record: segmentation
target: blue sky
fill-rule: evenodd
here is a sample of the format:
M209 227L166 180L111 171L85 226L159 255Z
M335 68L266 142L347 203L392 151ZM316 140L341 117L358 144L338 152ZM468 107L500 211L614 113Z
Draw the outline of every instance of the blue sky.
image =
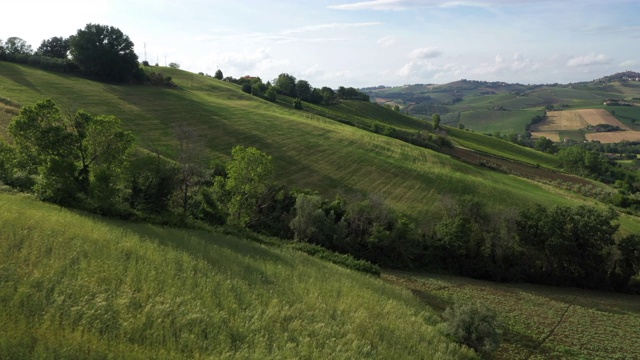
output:
M225 75L237 77L247 75L259 76L266 82L284 71L317 87L397 85L420 83L444 83L461 79L531 83L564 83L590 80L625 70L640 71L640 1L548 0L374 0L258 1L254 0L216 1L194 0L58 0L54 1L22 0L3 4L0 39L17 36L27 40L35 49L46 37L71 35L88 23L98 23L119 27L135 44L140 60L146 59L152 63L178 62L185 70L213 74L219 67Z

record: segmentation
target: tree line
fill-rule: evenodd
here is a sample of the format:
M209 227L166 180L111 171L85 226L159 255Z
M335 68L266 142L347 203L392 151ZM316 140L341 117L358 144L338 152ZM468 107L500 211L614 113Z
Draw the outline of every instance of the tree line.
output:
M294 108L302 109L302 101L317 104L330 105L335 103L340 100L347 100L370 101L369 95L368 95L352 87L347 87L341 86L336 90L325 86L320 88L314 87L306 80L298 79L294 76L287 73L282 73L276 78L271 81L264 83L260 77L248 76L237 78L229 76L223 78L222 72L217 70L215 78L234 83L241 86L242 91L265 99L274 102L276 101L278 94L292 98L297 101L297 107L294 102Z
M116 27L97 24L88 24L82 29L78 29L76 33L68 37L58 36L43 40L40 45L35 51L26 41L18 37L9 37L4 41L0 39L0 60L27 64L51 71L80 73L88 77L103 81L115 83L133 82L142 83L147 80L147 74L140 67L139 61L134 49L134 44L126 34Z
M518 281L624 291L640 291L636 276L640 271L640 236L618 233L617 212L586 206L524 207L520 209L491 210L476 197L443 198L440 215L427 219L416 219L391 210L380 197L324 199L310 190L291 189L277 182L272 157L252 147L235 146L229 162L204 168L203 151L189 129L176 129L177 155L175 162L164 158L158 152L136 149L134 136L122 129L121 121L114 116L93 115L81 110L70 116L63 116L52 100L45 100L23 107L10 125L11 142L0 141L0 181L23 191L31 192L42 200L120 218L184 226L194 221L232 228L242 228L303 244L319 246L382 266L407 269L437 270L497 281Z

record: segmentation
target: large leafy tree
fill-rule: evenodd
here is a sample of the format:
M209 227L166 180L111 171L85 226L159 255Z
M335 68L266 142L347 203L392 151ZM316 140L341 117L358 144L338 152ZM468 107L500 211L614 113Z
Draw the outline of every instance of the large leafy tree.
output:
M296 83L296 87L298 96L301 100L305 101L309 101L311 96L312 90L313 90L311 86L308 81L304 80L298 80Z
M23 107L10 125L10 132L15 142L16 150L25 171L36 176L37 180L34 189L37 195L42 199L66 205L72 205L81 199L88 199L91 206L98 208L108 208L117 196L118 183L127 153L133 144L133 136L122 128L120 120L113 116L93 116L83 111L78 111L72 119L64 119L52 100L43 100L33 105Z
M278 77L274 82L275 86L280 93L294 98L298 96L298 93L296 87L296 78L293 76L286 73L281 73Z
M227 179L218 178L216 182L216 192L221 203L226 203L229 216L227 222L232 225L243 227L249 225L264 202L265 196L272 187L274 178L274 168L271 157L255 148L251 147L236 146L232 150L232 159L227 165Z
M22 55L31 55L33 52L32 47L24 40L18 37L9 37L6 41L4 46L4 50L6 54L15 56Z
M49 57L56 58L67 59L70 49L70 38L58 37L54 37L42 41L41 45L37 48L36 54Z
M95 24L89 24L83 29L79 29L76 35L71 38L70 47L70 52L73 59L84 73L90 76L94 76L104 81L121 82L127 81L137 76L140 71L137 54L134 51L134 44L127 35L117 28L110 26Z

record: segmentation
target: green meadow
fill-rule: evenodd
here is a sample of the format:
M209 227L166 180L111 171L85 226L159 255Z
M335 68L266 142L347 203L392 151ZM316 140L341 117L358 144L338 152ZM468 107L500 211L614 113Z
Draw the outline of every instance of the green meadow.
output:
M61 109L71 114L81 107L93 114L112 114L121 118L125 127L135 134L139 147L157 149L165 156L174 157L177 146L174 133L176 128L186 127L194 130L203 142L206 162L228 160L233 145L255 146L273 157L279 181L290 186L315 190L329 199L340 193L344 197L362 198L373 194L382 198L393 208L416 218L430 217L440 212L439 202L444 197L455 197L466 194L474 194L494 208L536 203L547 205L577 203L562 193L551 192L542 186L516 177L458 162L448 156L342 124L322 116L265 101L244 93L236 85L175 69L153 68L173 77L180 87L176 89L129 85L121 86L100 83L73 76L49 72L0 61L0 96L16 104L31 104L43 98L52 98ZM423 121L410 118L377 105L362 102L348 111L339 106L322 107L333 113L361 118L375 116L368 121L389 122L407 128L420 126ZM538 153L513 145L513 149L521 152L543 166L551 166L551 160ZM465 146L491 138L485 136L477 140L466 140ZM452 130L453 138L458 133Z
M181 230L115 221L42 203L25 196L0 193L0 358L17 360L38 358L79 359L125 358L130 359L359 359L472 359L476 356L469 350L451 342L437 331L438 315L406 291L384 283L380 279L332 265L285 247L273 248L207 231Z

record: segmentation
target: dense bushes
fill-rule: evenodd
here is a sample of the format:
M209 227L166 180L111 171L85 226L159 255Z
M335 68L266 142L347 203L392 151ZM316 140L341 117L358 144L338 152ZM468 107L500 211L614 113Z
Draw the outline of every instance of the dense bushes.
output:
M445 333L458 342L466 345L477 351L480 355L488 356L498 348L501 342L501 333L498 322L496 311L488 306L477 303L464 303L457 302L452 306L447 308L443 314L445 322Z

